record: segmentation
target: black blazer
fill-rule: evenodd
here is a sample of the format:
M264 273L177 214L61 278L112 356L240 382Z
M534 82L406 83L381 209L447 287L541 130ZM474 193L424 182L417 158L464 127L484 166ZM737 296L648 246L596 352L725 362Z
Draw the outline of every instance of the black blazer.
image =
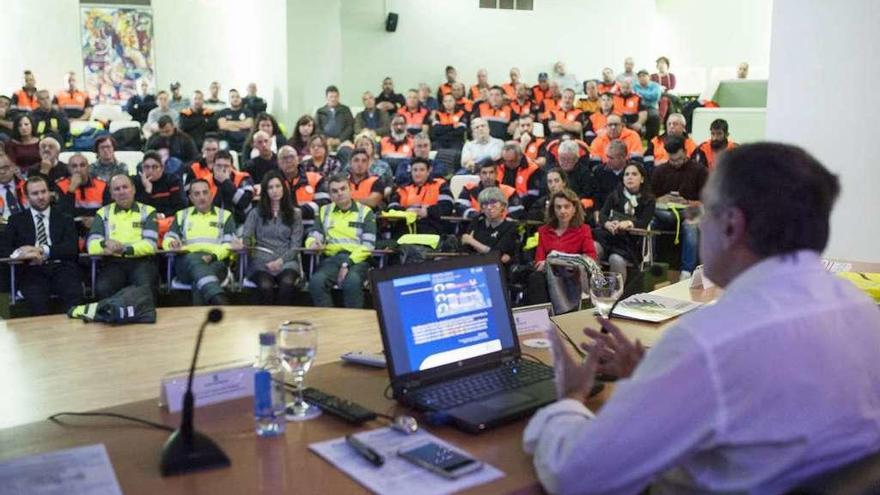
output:
M57 260L75 260L78 255L78 237L74 219L61 211L56 206L51 209L49 219L49 235L52 244L50 250L50 259ZM9 217L4 236L3 255L7 256L21 246L36 244L36 231L30 208Z

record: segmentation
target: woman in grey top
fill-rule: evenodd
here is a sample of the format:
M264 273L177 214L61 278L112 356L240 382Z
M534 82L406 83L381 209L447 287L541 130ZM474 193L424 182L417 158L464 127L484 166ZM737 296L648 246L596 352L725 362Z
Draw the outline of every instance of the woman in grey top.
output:
M261 186L261 193L258 207L251 210L244 223L242 235L245 245L251 247L247 275L258 287L256 296L259 304L269 304L292 305L298 282L302 277L302 270L299 261L298 252L294 249L302 246L303 230L301 211L294 207L289 187L278 171L271 171L264 176ZM277 285L277 298L275 289Z

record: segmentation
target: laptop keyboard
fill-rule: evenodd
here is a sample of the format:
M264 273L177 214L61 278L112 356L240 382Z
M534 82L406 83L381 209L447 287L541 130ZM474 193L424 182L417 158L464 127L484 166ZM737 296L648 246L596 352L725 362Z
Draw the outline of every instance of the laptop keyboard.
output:
M554 378L553 368L543 364L524 360L519 360L493 369L460 378L421 388L411 393L410 397L418 405L426 409L443 410L486 397L497 392L519 388L541 381Z

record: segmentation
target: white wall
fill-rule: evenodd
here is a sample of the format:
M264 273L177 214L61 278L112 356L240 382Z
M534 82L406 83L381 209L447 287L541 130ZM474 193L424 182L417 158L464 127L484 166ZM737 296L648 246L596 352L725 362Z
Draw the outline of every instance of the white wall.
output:
M835 2L820 0L776 0L774 4L770 68L772 76L768 86L767 138L798 144L808 150L841 178L842 193L832 217L831 239L827 252L828 256L852 260L880 262L880 221L877 191L880 184L880 171L876 157L876 130L865 112L876 112L880 107L880 96L874 87L880 78L880 37L876 30L880 22L880 3L873 0L850 0ZM836 95L858 95L858 104L844 106Z

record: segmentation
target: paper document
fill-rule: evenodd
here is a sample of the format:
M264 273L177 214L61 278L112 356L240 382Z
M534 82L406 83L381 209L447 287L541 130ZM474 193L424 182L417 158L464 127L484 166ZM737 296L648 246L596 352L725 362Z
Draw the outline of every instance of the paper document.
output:
M412 495L416 492L420 495L446 494L456 492L499 479L504 476L503 472L492 466L486 464L478 471L465 475L458 479L448 479L413 464L397 455L399 450L431 441L450 449L464 453L464 451L422 430L413 435L405 435L398 431L385 427L357 434L356 437L385 457L385 464L378 468L354 451L346 442L344 437L312 444L308 448L344 472L372 492L384 495Z
M614 308L613 316L657 323L679 316L702 306L702 303L686 301L648 293L632 295L621 302Z
M109 457L103 444L92 445L33 455L0 462L0 495L122 495Z
M822 263L826 271L832 273L847 272L852 270L852 264L850 263L834 261L826 259L821 259Z

